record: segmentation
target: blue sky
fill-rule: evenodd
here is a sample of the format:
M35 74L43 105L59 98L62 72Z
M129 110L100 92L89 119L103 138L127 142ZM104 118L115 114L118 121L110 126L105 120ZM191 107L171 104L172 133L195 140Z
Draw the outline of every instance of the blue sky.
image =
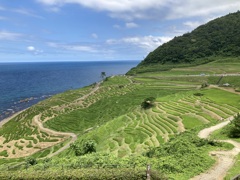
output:
M170 40L175 37L191 31L198 26L218 17L234 12L240 9L240 0L203 0L199 1L193 0L20 0L1 0L0 5L0 62L12 62L29 61L33 62L46 61L84 61L107 60L141 60L150 52L160 45Z

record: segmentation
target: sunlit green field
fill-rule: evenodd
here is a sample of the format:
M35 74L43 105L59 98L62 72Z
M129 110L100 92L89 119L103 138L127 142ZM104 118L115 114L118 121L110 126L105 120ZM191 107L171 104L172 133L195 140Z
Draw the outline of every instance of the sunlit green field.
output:
M222 60L199 66L186 68L178 68L167 71L151 73L144 73L133 76L121 76L109 77L96 88L96 84L77 90L73 90L54 96L35 105L23 112L7 123L0 130L0 135L4 140L0 145L0 168L7 171L8 167L26 161L26 156L14 157L19 152L32 151L29 157L38 160L38 165L30 166L30 172L34 173L34 168L39 169L49 168L49 175L55 164L60 164L54 171L61 171L62 167L67 163L65 158L69 159L68 169L81 168L90 162L94 168L99 167L93 162L98 162L101 166L121 163L125 166L129 165L133 157L135 165L140 169L148 163L153 164L154 169L174 179L187 179L207 170L215 161L208 156L209 151L217 149L232 149L228 144L215 144L210 141L203 142L197 138L197 131L217 123L240 112L240 97L234 90L240 86L239 76L226 76L221 79L221 84L228 83L232 86L220 90L217 85L220 77L212 75L225 73L238 74L240 69L236 64L236 59L226 63ZM62 148L70 141L71 137L50 134L41 130L33 121L34 117L39 115L44 127L60 132L71 132L77 134L79 138L73 143L80 146L82 142L90 140L96 143L96 150L98 154L91 154L79 157L75 155L74 149L70 148L62 152L47 162L42 159ZM145 110L141 105L144 100L150 97L155 97L154 106ZM231 177L235 175L238 161L230 172ZM202 88L204 82L212 86ZM41 144L50 143L44 148L40 148ZM188 166L196 168L191 173ZM175 149L174 153L168 149ZM29 173L29 177L33 174Z

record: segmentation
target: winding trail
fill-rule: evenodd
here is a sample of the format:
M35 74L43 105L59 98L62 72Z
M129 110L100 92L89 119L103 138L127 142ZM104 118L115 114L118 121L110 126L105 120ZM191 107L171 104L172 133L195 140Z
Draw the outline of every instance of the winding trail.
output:
M54 131L54 130L43 127L43 125L40 119L41 115L41 114L37 115L33 118L33 123L37 125L40 130L49 134L51 134L55 136L67 136L72 137L71 141L69 142L64 146L57 151L53 153L48 155L47 157L50 158L56 155L70 147L71 146L69 145L77 140L77 135L74 133L68 132L70 133L66 132L62 132Z
M60 153L69 148L71 143L75 142L77 139L77 135L75 133L69 132L61 132L55 131L51 129L49 129L43 126L41 119L41 115L43 114L39 114L39 115L34 116L33 121L34 124L42 131L55 136L65 136L73 138L66 144L58 150L56 152L49 154L45 157L43 158L50 158ZM101 83L100 81L99 83L97 83L95 87L87 94L76 100L78 101L86 99L88 97L94 93L98 90Z
M235 157L240 153L240 143L237 142L232 140L218 140L221 142L226 142L231 144L235 147L232 150L228 151L214 151L210 152L210 155L215 156L217 159L217 161L213 167L211 168L206 172L199 174L201 175L196 176L190 180L223 180L226 175L227 171L233 166L235 161ZM198 135L201 138L205 139L209 137L211 133L217 130L222 128L231 122L234 118L234 116L232 116L228 118L223 122L214 126L201 130Z

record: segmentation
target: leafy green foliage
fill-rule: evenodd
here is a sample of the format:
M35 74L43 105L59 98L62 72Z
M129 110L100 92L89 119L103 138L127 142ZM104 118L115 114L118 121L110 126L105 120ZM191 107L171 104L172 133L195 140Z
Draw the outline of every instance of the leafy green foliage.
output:
M141 107L144 109L148 109L154 106L154 103L156 98L152 97L148 97L150 98L146 98L141 104Z
M37 160L35 158L29 157L26 159L26 164L29 165L31 165L32 166L37 164Z
M151 158L157 158L159 163L158 166L162 171L162 172L167 174L173 177L177 174L185 174L186 179L188 179L194 174L200 173L208 168L213 162L213 160L209 158L207 150L211 147L221 147L223 144L210 140L202 139L198 138L192 131L190 132L186 132L179 135L173 138L168 142L159 147L152 148L144 154Z
M71 147L74 151L76 156L80 156L82 155L91 153L96 152L96 144L94 140L85 140L83 141L79 142L81 143L75 143L71 144Z
M99 180L110 180L117 179L122 180L120 179L129 180L146 180L146 174L145 169L141 169L121 168L105 168L103 169L79 169L55 170L35 171L25 170L20 173L14 172L8 173L10 172L0 172L0 179L4 180L7 179L17 180L22 179L43 179L64 180L68 179L77 180L77 179L86 180L92 179ZM156 180L166 180L167 178L162 175L158 172L154 171L152 171L151 179Z
M196 96L200 96L200 97L204 95L204 94L197 92L199 93L195 93L192 95Z
M194 65L199 64L203 64L213 61L212 57L216 56L229 57L229 56L234 57L240 55L240 36L239 38L240 30L240 11L230 14L226 16L213 20L206 24L199 27L190 33L187 33L182 36L176 37L172 40L166 43L159 47L148 55L138 66L130 71L129 74L143 72L147 69L152 72L153 68L151 65L155 66L157 65L159 70L168 70L181 64L189 64Z
M6 150L4 150L0 152L0 156L8 157L8 154Z
M203 84L202 82L201 88L205 88L209 86L210 85L206 82L204 82Z
M101 77L103 80L106 76L106 72L101 72Z
M230 131L230 137L237 138L239 138L240 136L240 114L238 113L232 121L231 123L233 124L233 125Z

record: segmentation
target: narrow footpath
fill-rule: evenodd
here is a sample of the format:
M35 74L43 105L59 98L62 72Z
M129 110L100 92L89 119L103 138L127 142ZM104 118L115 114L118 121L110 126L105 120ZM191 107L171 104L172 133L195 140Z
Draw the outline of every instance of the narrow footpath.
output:
M200 175L196 176L190 180L223 180L226 175L228 170L233 166L235 161L235 157L240 153L240 143L237 142L232 140L218 140L221 142L226 142L231 144L235 147L232 150L228 151L214 151L210 152L210 155L216 157L217 161L214 166L210 168L207 172L201 173ZM232 119L233 121L234 116L230 117L223 122L217 125L201 130L198 135L201 138L205 139L209 137L211 133L217 130L222 128L231 122Z
M75 133L69 132L61 132L55 131L51 129L49 129L43 126L41 119L41 115L43 114L38 114L40 115L36 115L33 119L33 122L40 130L49 134L51 134L57 136L65 136L73 138L66 144L61 148L55 152L47 155L47 156L45 157L50 158L60 153L69 148L71 143L75 142L77 139L77 135ZM97 83L95 87L87 94L76 100L83 100L85 99L94 93L98 90L101 83L102 82L98 83Z

